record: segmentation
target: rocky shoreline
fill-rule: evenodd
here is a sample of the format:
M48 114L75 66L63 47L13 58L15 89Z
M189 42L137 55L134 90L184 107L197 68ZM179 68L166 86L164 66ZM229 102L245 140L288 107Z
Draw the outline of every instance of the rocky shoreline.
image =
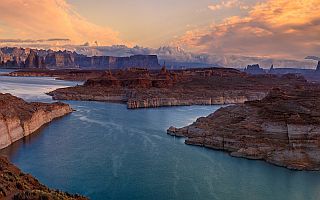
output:
M244 104L231 106L220 109L207 117L201 117L191 125L181 128L170 127L167 132L173 136L186 137L185 144L195 145L230 152L231 156L241 157L251 159L264 160L273 164L291 169L300 170L320 170L320 89L317 87L308 87L304 88L299 88L288 91L277 89L272 90L264 99L255 101L249 101Z
M108 101L115 101L127 104L128 109L147 108L170 106L205 105L241 104L246 101L259 100L265 97L270 89L274 87L290 88L298 85L302 85L306 84L306 79L293 75L285 75L280 77L275 75L268 75L252 76L234 69L218 68L194 69L175 71L169 71L164 68L160 71L153 71L138 69L124 71L108 72L96 78L91 78L86 81L84 85L66 88L61 88L48 93L56 100Z
M4 94L0 93L0 150L10 145L16 141L33 133L39 129L39 128L55 119L71 113L73 110L68 104L60 103L54 103L50 104L46 103L29 103L20 98L13 96L10 94ZM9 200L30 200L45 199L52 200L56 199L67 200L86 200L87 198L77 195L73 195L59 191L50 189L43 185L37 180L30 175L27 175L21 172L18 168L13 165L5 158L0 156L0 199Z

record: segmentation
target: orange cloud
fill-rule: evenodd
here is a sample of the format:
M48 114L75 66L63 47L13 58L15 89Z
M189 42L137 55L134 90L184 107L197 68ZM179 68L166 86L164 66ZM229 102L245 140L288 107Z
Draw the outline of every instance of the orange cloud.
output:
M237 54L256 56L265 56L295 58L302 58L308 55L317 54L320 52L320 4L319 0L269 0L263 3L258 3L252 7L246 16L242 17L236 16L225 19L222 23L208 26L201 29L191 30L187 32L177 40L172 43L178 45L188 49L206 53Z
M4 0L0 5L0 26L4 31L0 32L0 37L5 38L22 38L35 39L58 38L69 38L74 43L79 43L99 41L100 44L104 45L108 45L124 43L119 37L119 34L115 31L107 27L101 27L90 22L81 16L64 0Z

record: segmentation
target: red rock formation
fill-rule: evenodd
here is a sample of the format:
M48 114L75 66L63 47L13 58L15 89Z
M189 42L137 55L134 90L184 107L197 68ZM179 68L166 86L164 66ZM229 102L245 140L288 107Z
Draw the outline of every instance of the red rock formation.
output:
M246 101L260 99L264 97L270 89L274 87L291 88L297 85L303 85L307 82L301 77L294 75L279 77L275 75L267 75L251 76L234 69L214 68L208 69L195 69L180 71L169 71L165 70L157 71L151 71L138 69L114 72L112 76L104 76L88 80L83 86L59 89L49 93L54 99L73 100L88 100L109 101L120 100L127 104L129 109L140 108L166 106L189 105L202 105L244 103Z
M176 136L180 136L187 137L186 144L197 145L230 152L232 156L243 157L251 159L261 159L274 164L292 169L307 170L320 170L320 89L309 86L306 88L298 88L285 92L278 89L272 90L268 96L261 100L255 101L249 101L242 105L238 105L222 108L207 117L199 118L196 122L189 126L178 129L171 126L168 130L168 134Z
M73 195L56 190L50 189L43 185L36 179L31 176L32 175L25 174L18 169L18 168L11 164L9 162L6 158L0 157L0 199L7 200L44 200L42 199L51 200L86 200L88 199L79 195Z
M9 94L0 94L0 149L4 148L8 146L14 142L24 137L29 135L39 129L43 125L51 121L56 118L61 117L73 111L67 104L59 103L48 104L44 103L29 103L19 98L13 96Z

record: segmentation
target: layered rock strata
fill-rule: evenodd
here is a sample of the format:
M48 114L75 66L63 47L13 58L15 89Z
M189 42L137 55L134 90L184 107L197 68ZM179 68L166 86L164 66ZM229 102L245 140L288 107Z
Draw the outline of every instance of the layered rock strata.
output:
M181 137L186 137L186 144L196 145L230 152L232 156L263 160L273 164L293 169L302 170L320 170L320 89L311 87L293 89L285 92L279 89L272 90L264 99L255 101L249 101L244 104L231 106L220 109L207 117L202 117L189 126L181 128L169 127L168 134Z
M50 189L43 185L36 179L29 175L22 172L16 167L9 162L6 158L0 156L0 199L7 200L56 200L86 200L88 199L79 195L73 195L56 190Z
M29 103L19 98L13 96L9 94L0 94L0 149L4 148L8 146L18 140L22 138L31 134L36 131L42 126L52 121L53 119L61 117L73 111L70 106L66 104L62 103L55 103L51 104L41 103Z
M266 96L269 90L275 87L290 88L296 85L302 85L306 84L306 80L301 77L293 75L287 75L280 77L273 75L262 75L252 76L234 69L217 68L199 69L176 71L169 71L164 68L160 71L152 71L141 69L132 69L124 71L111 72L107 72L100 77L87 80L84 85L74 87L58 89L49 93L54 99L65 100L107 101L119 101L127 104L128 109L168 106L191 105L237 104L247 101L261 99Z

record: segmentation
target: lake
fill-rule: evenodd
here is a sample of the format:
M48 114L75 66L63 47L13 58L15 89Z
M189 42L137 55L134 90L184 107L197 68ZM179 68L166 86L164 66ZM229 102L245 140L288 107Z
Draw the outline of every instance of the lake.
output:
M79 193L89 197L94 200L115 199L181 199L186 200L190 199L234 200L238 199L251 200L296 200L305 199L312 200L320 199L320 172L309 172L293 171L268 164L262 161L255 161L230 157L227 153L192 146L184 145L184 139L172 137L166 134L166 129L171 126L181 127L189 124L201 116L206 116L220 108L220 106L203 106L173 107L150 109L129 110L122 104L96 102L64 101L73 107L76 111L45 126L36 133L15 143L1 152L9 157L11 161L24 171L31 174L48 186L73 193ZM75 85L80 83L56 80L52 78L22 77L8 77L0 76L0 92L8 92L30 101L52 102L51 98L44 93L57 88Z

